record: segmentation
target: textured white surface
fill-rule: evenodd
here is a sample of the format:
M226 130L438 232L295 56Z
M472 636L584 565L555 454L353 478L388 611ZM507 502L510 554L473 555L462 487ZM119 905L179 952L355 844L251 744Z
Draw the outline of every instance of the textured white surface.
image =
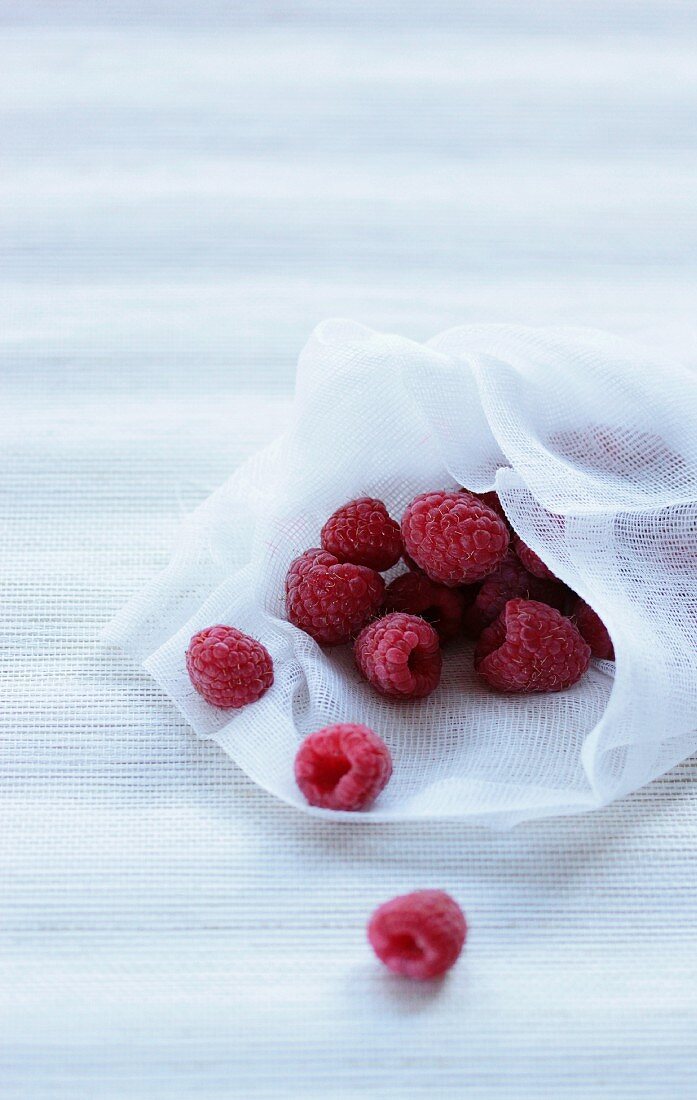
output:
M3 734L0 743L1 956L0 1083L7 1098L370 1097L669 1097L695 1094L697 821L694 760L609 811L493 834L451 823L352 827L309 820L257 790L215 746L198 742L146 677L96 643L102 623L167 560L178 521L243 458L283 428L296 353L317 320L338 313L421 339L452 324L474 320L559 321L666 332L667 343L692 347L697 267L695 22L693 5L676 3L462 4L315 4L0 3L0 67L3 437ZM385 896L420 885L443 885L464 902L472 929L465 959L440 990L412 989L379 973L362 941L365 916Z

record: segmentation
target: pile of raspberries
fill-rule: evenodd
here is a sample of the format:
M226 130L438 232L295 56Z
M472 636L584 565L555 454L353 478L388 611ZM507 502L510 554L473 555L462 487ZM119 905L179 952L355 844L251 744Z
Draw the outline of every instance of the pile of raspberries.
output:
M286 618L325 647L351 643L359 672L382 696L407 702L425 698L437 688L441 677L442 648L460 636L474 640L474 669L492 691L511 693L556 692L572 687L587 670L591 656L614 660L612 641L598 614L560 582L513 530L495 492L477 494L464 489L431 491L413 498L398 524L380 500L366 497L348 502L332 514L321 529L321 547L309 549L291 563L286 578ZM309 804L327 809L354 811L369 805L386 786L393 768L388 748L374 732L357 723L341 723L311 734L298 749L294 778ZM232 626L215 625L193 636L185 657L192 686L212 705L236 709L260 698L273 683L273 660L262 644ZM381 573L392 569L402 559L408 568L386 585Z
M310 549L291 563L286 582L287 618L325 647L353 642L356 663L362 675L383 695L404 700L420 699L436 690L441 676L441 648L463 634L476 641L473 666L492 690L519 693L563 691L577 682L587 669L591 656L614 659L610 636L595 612L559 582L535 553L512 530L495 491L478 495L464 489L425 492L410 502L399 525L379 500L363 497L338 508L321 530L321 548ZM385 586L381 573L394 567L402 557L409 569Z
M477 494L464 489L431 491L414 497L397 524L380 500L366 497L348 502L331 515L321 530L320 547L309 549L291 563L286 578L285 608L288 620L325 647L352 643L357 669L379 694L394 700L411 701L426 698L439 686L443 648L460 636L474 640L474 669L490 690L508 693L558 692L570 688L584 675L592 657L615 660L611 636L595 611L556 578L511 527L496 492ZM302 741L295 759L295 781L309 804L329 810L357 811L373 803L392 775L392 759L386 743L367 726L347 721L313 732ZM374 913L367 932L374 950L390 969L414 978L430 978L444 973L458 957L466 936L466 921L457 903L444 892L421 891L387 902ZM258 700L273 683L273 662L265 646L232 626L214 625L195 634L189 645L185 660L193 688L211 704L221 708L238 708ZM408 568L386 585L382 575L402 559Z

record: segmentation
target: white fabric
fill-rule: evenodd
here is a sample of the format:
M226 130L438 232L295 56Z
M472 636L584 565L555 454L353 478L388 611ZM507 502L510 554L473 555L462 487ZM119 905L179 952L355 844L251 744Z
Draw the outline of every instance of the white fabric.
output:
M661 338L670 357L694 356L694 305L697 286L695 13L692 5L660 0L472 0L308 0L249 3L170 0L0 0L0 244L2 654L0 664L0 1089L2 1100L664 1100L696 1094L697 766L694 756L639 792L595 813L542 821L497 834L454 820L357 824L311 819L264 793L211 741L199 740L150 677L98 637L105 623L167 564L181 523L237 466L288 428L296 354L321 318L343 314L417 340L474 318L534 325L579 324ZM365 916L382 899L419 886L444 886L462 901L472 928L463 960L439 990L406 987L381 973L364 944Z
M286 435L243 467L192 516L174 562L115 621L107 635L137 656L200 735L211 737L265 789L308 811L293 778L293 758L302 736L334 721L362 721L385 737L396 763L393 778L374 806L358 820L454 815L504 825L529 818L596 807L651 780L697 748L697 568L697 377L687 370L601 333L487 326L451 330L424 346L345 322L328 322L318 329L300 358L293 423ZM380 696L357 675L350 646L326 650L285 620L284 581L290 560L318 542L322 521L340 504L363 494L383 498L395 517L418 492L461 484L478 492L495 488L516 530L558 576L597 610L613 636L617 662L594 662L580 683L564 693L517 697L489 692L474 674L471 643L446 651L442 684L430 698L406 705ZM264 642L274 658L275 682L260 702L236 714L207 705L191 688L183 656L194 632L217 622L234 624Z

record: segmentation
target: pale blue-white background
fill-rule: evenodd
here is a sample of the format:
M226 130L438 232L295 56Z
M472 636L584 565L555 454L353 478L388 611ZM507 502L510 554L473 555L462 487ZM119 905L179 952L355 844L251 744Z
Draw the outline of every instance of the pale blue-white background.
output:
M697 11L679 0L313 2L0 2L0 343L2 379L2 621L0 1090L9 1100L226 1098L623 1097L697 1096L696 1042L697 822L694 761L609 811L493 834L458 824L356 827L310 821L257 790L214 745L198 743L147 677L97 642L103 622L167 560L180 517L287 421L295 358L310 329L335 313L418 338L469 320L582 323L647 335L694 362L697 276ZM379 972L364 943L364 922L375 903L422 884L444 886L462 901L472 926L465 958L440 990L411 988Z

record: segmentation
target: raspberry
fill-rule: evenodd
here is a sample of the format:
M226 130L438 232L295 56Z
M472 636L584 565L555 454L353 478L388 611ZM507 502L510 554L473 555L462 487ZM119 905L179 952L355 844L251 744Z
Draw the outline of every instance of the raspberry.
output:
M322 644L335 645L347 642L378 612L384 596L384 581L378 573L365 567L348 563L341 563L332 555L320 549L311 549L292 562L286 578L286 607L288 620Z
M422 573L408 572L394 579L386 588L384 606L387 611L405 612L420 616L435 627L442 643L451 640L461 632L466 599L463 591L436 584Z
M334 810L358 810L372 802L385 787L392 773L392 762L389 750L383 741L369 728L361 724L343 723L326 727L306 737L299 748L295 761L295 777L301 791L311 805Z
M423 574L423 571L411 557L408 553L404 552L402 555L402 559L407 566L410 571L419 574Z
M369 497L363 497L345 504L331 515L321 530L321 543L324 550L333 554L341 561L365 566L380 571L389 570L399 559L402 552L402 540L399 524L390 517L383 502Z
M437 633L431 625L418 616L395 612L368 625L355 640L355 654L357 665L364 677L382 694L407 699L415 699L427 696L437 687L440 679L442 660Z
M259 699L273 683L273 664L271 656L261 643L233 627L222 625L215 625L198 632L192 637L186 653L186 666L193 687L210 704L226 709L239 708Z
M329 566L337 564L337 559L334 555L329 553L322 549L317 548L313 548L306 551L292 562L289 568L287 579L287 583L291 575L295 578L303 577L310 571L317 566Z
M489 576L484 579L471 605L464 611L464 629L472 637L478 637L482 630L495 620L503 609L508 600L518 597L536 600L554 607L561 611L564 605L566 591L562 585L555 582L542 580L527 571L514 552L510 549L503 560Z
M579 596L572 607L571 616L584 640L589 646L593 657L613 661L615 660L614 647L609 632L596 612L586 603Z
M496 513L504 522L510 531L511 526L499 498L497 492L492 490L482 493L474 494ZM462 490L466 492L467 490Z
M477 497L468 492L446 491L434 491L417 496L408 506L402 520L402 532L407 552L432 580L452 587L480 580L493 570L505 554L509 543L509 532L501 518Z
M558 580L552 572L532 549L518 536L514 534L513 541L513 547L518 557L528 572L541 579L550 580Z
M587 669L590 661L590 649L573 623L552 607L534 600L513 599L508 601L498 618L482 632L475 650L474 661L477 672L492 688L505 692L554 692L567 689L577 682Z
M380 906L372 915L367 930L368 939L377 956L391 971L412 979L425 980L441 976L454 965L460 954L467 935L467 927L465 917L460 907L450 895L440 890L422 890L394 898Z

